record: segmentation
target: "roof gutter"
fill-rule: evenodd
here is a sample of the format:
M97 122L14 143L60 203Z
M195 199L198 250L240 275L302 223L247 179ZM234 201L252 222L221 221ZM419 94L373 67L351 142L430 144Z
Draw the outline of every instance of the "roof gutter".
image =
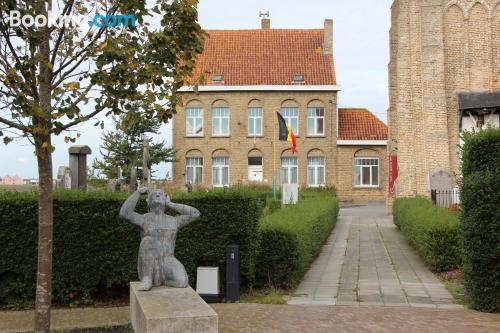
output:
M208 86L204 85L205 86L198 86L198 92L220 92L227 91L225 92L236 91L299 91L325 91L336 92L341 91L341 85L246 85L236 86L212 85ZM177 91L182 92L194 92L194 87L190 86L183 86Z

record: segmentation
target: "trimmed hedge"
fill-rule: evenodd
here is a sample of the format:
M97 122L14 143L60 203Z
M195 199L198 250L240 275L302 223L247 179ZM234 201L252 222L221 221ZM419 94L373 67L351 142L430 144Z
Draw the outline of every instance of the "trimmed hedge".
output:
M327 191L321 192L306 191L301 193L298 205L286 207L267 216L263 220L261 226L261 249L258 262L257 278L259 282L271 284L277 286L292 287L300 280L331 232L336 223L339 207L337 198Z
M53 281L53 301L59 303L90 303L97 297L118 291L126 293L129 281L137 280L137 258L140 241L139 232L135 227L119 218L119 210L127 195L122 193L65 191L55 193L54 206ZM221 267L221 277L225 278L225 247L231 244L239 244L241 253L241 271L242 285L247 286L254 281L255 267L259 246L259 221L266 198L261 194L255 195L248 191L214 191L207 193L184 194L174 197L173 201L194 206L200 210L202 217L181 230L177 237L176 255L185 266L192 286L196 282L196 266L208 265ZM0 242L2 249L0 260L0 305L4 306L31 303L34 298L36 280L37 228L37 205L35 193L0 192ZM138 211L146 212L145 199L138 202Z
M460 233L464 250L464 283L467 297L472 307L477 310L489 312L500 312L500 129L487 129L477 133L465 133L464 137L461 192L461 200L462 212L460 221Z
M443 208L435 206L428 200L424 198L399 198L394 201L393 210L394 222L400 229L407 239L411 246L417 250L431 270L439 272L451 270L459 267L461 262L461 250L458 232L458 215Z

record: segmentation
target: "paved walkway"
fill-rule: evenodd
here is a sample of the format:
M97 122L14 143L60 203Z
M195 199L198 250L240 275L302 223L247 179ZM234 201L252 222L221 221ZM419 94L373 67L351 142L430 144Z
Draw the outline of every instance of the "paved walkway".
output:
M381 332L403 332L482 333L498 333L500 326L500 314L486 314L468 310L445 310L422 308L395 307L388 311L386 307L374 306L327 306L305 305L271 305L249 304L216 304L212 306L219 315L219 333L302 333L313 332L317 333L346 332L353 333L364 332L368 333ZM118 308L94 308L66 310L53 310L52 329L86 328L99 326L106 327L117 325L129 325L129 308L125 307ZM31 330L33 315L32 311L11 312L0 312L0 333L25 332Z
M441 308L451 309L462 307L453 303L453 298L438 279L426 267L421 259L408 244L392 222L392 218L385 215L385 206L382 202L347 206L341 209L338 223L319 256L310 269L288 304L366 305Z

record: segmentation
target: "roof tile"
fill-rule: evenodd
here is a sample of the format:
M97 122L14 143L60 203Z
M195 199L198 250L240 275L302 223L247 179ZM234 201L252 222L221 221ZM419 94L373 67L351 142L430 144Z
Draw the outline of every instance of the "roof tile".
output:
M333 60L333 56L323 54L323 29L260 29L256 30L207 30L208 36L205 41L203 53L198 57L194 77L205 75L205 85L293 85L293 78L295 74L304 74L304 82L300 84L315 85L336 85L336 80ZM222 74L222 82L213 82L214 74Z
M339 132L338 140L388 140L388 130L387 125L380 120L368 110L363 108L338 108L338 114Z

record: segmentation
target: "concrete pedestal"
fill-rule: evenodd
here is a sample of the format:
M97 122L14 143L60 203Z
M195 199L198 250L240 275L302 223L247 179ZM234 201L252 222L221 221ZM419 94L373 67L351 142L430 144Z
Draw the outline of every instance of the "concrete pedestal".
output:
M132 282L130 288L130 310L131 322L134 329L135 333L179 333L183 332L188 333L218 333L218 314L190 287L184 288L156 287L147 292L137 291L138 282Z

